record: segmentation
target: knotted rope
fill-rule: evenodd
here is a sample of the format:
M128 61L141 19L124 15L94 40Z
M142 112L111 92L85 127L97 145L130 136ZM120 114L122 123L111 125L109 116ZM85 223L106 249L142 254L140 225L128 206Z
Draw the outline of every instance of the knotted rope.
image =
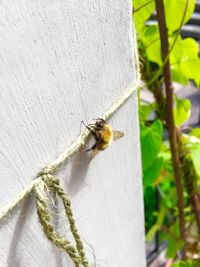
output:
M82 266L89 267L89 264L85 257L84 248L80 236L76 227L75 222L71 208L71 202L64 191L60 185L59 179L50 173L49 174L49 170L44 169L39 175L41 182L35 186L36 202L39 219L42 226L45 234L50 241L55 245L60 248L61 248L67 252L71 259L74 263L76 267ZM53 225L51 221L51 217L46 199L46 197L43 192L46 188L50 191L55 195L57 194L60 198L63 204L65 211L70 227L71 232L73 235L76 244L75 248L66 238L61 237L54 229Z

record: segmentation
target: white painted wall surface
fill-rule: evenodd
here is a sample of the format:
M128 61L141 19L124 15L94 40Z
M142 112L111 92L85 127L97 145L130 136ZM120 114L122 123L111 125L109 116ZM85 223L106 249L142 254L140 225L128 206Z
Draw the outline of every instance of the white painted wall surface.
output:
M54 159L57 155L77 137L80 131L80 120L88 121L99 116L113 103L135 78L133 51L131 12L131 1L124 0L4 0L0 2L0 185L0 209L6 204L34 179L39 170ZM145 267L143 212L137 101L137 97L135 93L118 112L110 120L114 128L125 132L125 137L100 154L89 165L86 153L79 153L64 165L59 172L64 187L72 199L73 209L78 228L83 238L88 258L93 264L95 251L97 267ZM52 245L45 237L38 222L33 194L13 211L7 219L0 223L0 267L56 267L73 266L67 255ZM70 235L63 211L56 210L60 213L60 219L55 221L61 232Z

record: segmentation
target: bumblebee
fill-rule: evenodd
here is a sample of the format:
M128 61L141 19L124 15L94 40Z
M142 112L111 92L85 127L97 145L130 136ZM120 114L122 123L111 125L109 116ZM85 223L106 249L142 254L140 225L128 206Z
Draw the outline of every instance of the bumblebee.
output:
M95 144L90 148L85 150L86 151L92 151L90 159L91 161L100 151L104 150L109 147L109 146L112 142L113 141L117 140L125 135L124 134L124 133L119 131L115 131L113 130L111 125L107 123L106 122L104 119L100 118L96 119L96 120L95 124L91 124L85 125L88 130L90 131L93 136L95 140Z

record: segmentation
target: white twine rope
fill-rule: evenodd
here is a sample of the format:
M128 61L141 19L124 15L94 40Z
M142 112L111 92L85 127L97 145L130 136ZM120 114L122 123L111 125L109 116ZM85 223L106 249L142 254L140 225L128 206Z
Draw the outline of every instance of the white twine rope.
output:
M91 132L87 129L86 129L82 132L81 132L77 139L69 146L51 163L44 168L43 171L46 170L46 172L55 172L60 165L71 156L80 149L81 146L84 145L86 140L90 133ZM139 60L138 61L137 44L136 39L134 39L134 55L135 63L136 77L136 81L132 83L131 87L105 112L100 118L102 118L106 120L122 106L126 101L134 92L139 87L140 83ZM39 177L35 179L22 191L12 200L5 206L0 210L0 221L7 216L7 214L13 210L34 188L42 182L42 180L41 176L36 176Z
M86 140L90 133L90 131L86 129L85 129L72 144L68 147L51 163L44 168L48 171L57 170L57 169L63 162L80 149L81 146L84 145ZM12 210L33 190L33 188L41 182L41 177L40 177L38 178L37 178L33 181L20 193L3 208L0 211L0 220L1 220ZM126 100L130 97L140 84L136 81L125 93L125 94L120 97L113 105L113 106L104 113L101 117L105 120L109 118Z

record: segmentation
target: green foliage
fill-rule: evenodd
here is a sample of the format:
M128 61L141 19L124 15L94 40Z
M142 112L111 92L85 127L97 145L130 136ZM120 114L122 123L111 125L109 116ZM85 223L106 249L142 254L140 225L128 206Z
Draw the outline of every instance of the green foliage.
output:
M162 168L163 164L163 159L160 157L156 157L155 159L150 166L151 167L149 167L143 171L143 182L144 186L148 186L154 183L154 182L158 177Z
M150 231L148 230L155 224L156 220L155 211L157 208L157 191L155 187L153 186L149 186L145 188L144 189L144 194L145 212L145 225L146 231Z
M162 65L161 52L161 46L160 42L159 35L158 25L153 25L146 27L146 31L145 29L143 36L142 34L141 40L145 48L145 53L148 60L152 62L156 63L160 66Z
M157 157L162 142L162 138L163 130L162 123L158 120L157 120L149 127L144 125L146 124L142 123L141 124L140 130L141 140L142 158L143 166L143 170L145 170L151 166Z
M140 103L139 110L139 115L141 123L143 121L149 120L148 119L148 118L151 112L155 109L154 104L150 104Z
M147 241L151 241L154 237L155 235L160 229L162 225L165 218L166 214L167 211L165 207L163 206L159 213L157 213L155 217L157 217L156 221L155 219L155 224L151 226L150 230L149 228L146 236L146 238Z
M171 67L173 79L174 81L186 84L190 79L194 80L198 87L200 84L200 77L199 73L200 65L200 60L198 56L198 45L196 41L191 38L187 38L183 40L181 36L177 34L176 30L178 29L181 23L183 16L187 0L181 0L177 1L171 0L164 0L165 6L167 25L170 32L169 38L170 36L169 42L171 47L176 37L177 39L173 48L170 54ZM160 67L162 67L162 63L158 25L145 26L145 22L151 15L155 7L154 1L152 1L147 5L141 9L137 12L137 8L150 1L145 0L141 1L139 0L133 0L133 5L136 10L134 14L134 19L137 31L139 35L139 39L140 45L138 46L143 48L143 52L145 55L148 61L156 63ZM188 21L192 14L194 10L195 2L194 0L189 0L186 15L184 21L185 24Z
M145 24L146 20L150 17L152 13L155 8L155 4L154 1L152 1L147 5L143 7L145 8L141 8L138 12L135 12L134 17L134 18L136 29L140 35L141 31L142 33L143 28L145 28ZM134 10L136 10L144 5L150 1L148 0L133 0L132 3Z
M193 79L199 87L200 83L200 77L199 72L200 64L200 60L198 56L198 45L196 41L191 38L187 38L183 40L179 37L178 39L172 53L170 57L171 63L172 73L174 81L182 83L187 83L189 79Z
M167 241L168 247L166 255L171 258L176 257L182 248L183 244L180 239L179 222L177 218L177 194L174 177L170 148L168 140L163 142L163 131L166 127L165 116L165 95L161 99L159 93L163 87L163 63L161 55L161 44L159 30L157 23L150 25L146 23L155 9L155 1L143 0L133 0L133 16L137 32L142 68L142 75L147 87L155 97L155 102L152 104L145 104L140 102L139 107L140 125L141 133L140 138L141 142L142 162L144 192L145 212L145 225L147 233L146 240L151 241L159 230L163 240ZM198 44L194 39L190 38L182 39L179 27L187 22L190 18L194 10L195 0L164 0L166 21L169 32L169 41L170 51L169 55L171 72L173 81L186 84L192 79L197 86L200 86L200 77L199 73L200 65L200 59L198 55ZM185 153L189 153L189 158L192 166L188 166L189 169L194 167L196 173L199 177L198 182L198 186L200 189L200 129L194 129L182 140ZM176 126L180 127L190 118L191 104L188 99L178 99L174 94L174 117ZM189 222L194 219L191 209L188 205L189 199L186 189L184 192L184 200L186 204L184 212L186 221ZM197 267L195 260L174 263L173 267ZM160 197L160 208L158 211L157 202L158 190ZM150 123L150 118L153 112L155 120Z
M169 228L169 232L166 234L165 238L167 241L168 247L167 245L167 250L166 254L167 258L174 258L177 254L178 252L181 248L183 243L182 242L179 237L180 236L179 229L178 221L175 222L177 223L175 223Z
M148 242L152 241L156 233L160 230L160 226L158 224L154 224L148 232L146 236L146 241L150 241Z
M168 29L172 32L178 29L182 20L182 19L184 12L186 6L187 0L180 0L176 1L172 0L164 0L165 8L165 13ZM185 24L190 18L194 10L195 5L195 1L193 0L189 0L185 18L184 19L183 24Z
M198 138L194 136L192 138L191 136L189 140L190 144L191 156L196 172L199 177L200 177L200 138ZM198 130L200 130L199 128Z
M190 135L192 136L196 136L194 137L200 138L200 128L195 128L191 130Z
M174 116L176 126L180 126L181 125L189 119L191 111L191 104L189 100L187 99L181 99L175 98Z
M199 267L199 263L197 261L193 260L190 260L186 261L180 261L173 264L172 267Z

